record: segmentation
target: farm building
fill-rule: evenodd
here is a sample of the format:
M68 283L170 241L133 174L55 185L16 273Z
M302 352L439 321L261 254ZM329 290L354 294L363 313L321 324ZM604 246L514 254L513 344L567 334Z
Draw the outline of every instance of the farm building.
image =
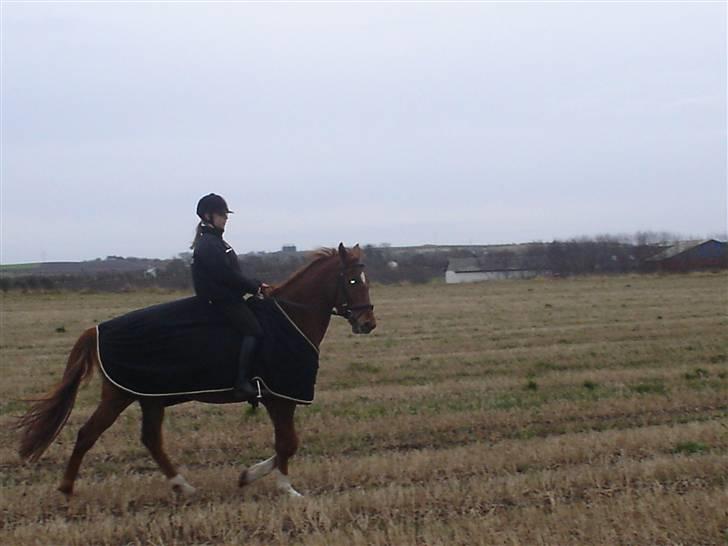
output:
M703 241L683 241L666 248L657 254L645 260L646 269L654 271L681 271L728 267L728 244L714 239Z
M450 284L506 279L519 279L532 278L540 274L548 274L545 261L536 256L523 255L512 252L493 252L478 257L458 258L449 260L446 276L446 283Z

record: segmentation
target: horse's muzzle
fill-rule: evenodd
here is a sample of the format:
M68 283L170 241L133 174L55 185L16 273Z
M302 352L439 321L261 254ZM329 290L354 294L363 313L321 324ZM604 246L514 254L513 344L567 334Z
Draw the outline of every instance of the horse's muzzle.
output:
M353 334L368 334L376 328L376 320L372 317L362 321L356 320L350 320Z

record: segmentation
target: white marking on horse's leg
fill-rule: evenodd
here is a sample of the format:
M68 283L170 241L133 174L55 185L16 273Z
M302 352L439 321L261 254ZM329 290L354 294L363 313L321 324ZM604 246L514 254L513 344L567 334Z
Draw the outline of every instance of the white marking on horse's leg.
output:
M275 468L275 456L270 457L270 458L255 464L243 471L238 484L241 486L250 484L267 475Z
M174 491L182 494L185 496L191 496L196 492L196 488L190 485L187 481L181 474L178 474L172 478L168 480Z
M275 469L274 473L276 477L276 481L277 487L281 492L286 493L291 497L294 498L302 497L303 495L294 489L291 484L290 480L288 476L283 474L279 469Z

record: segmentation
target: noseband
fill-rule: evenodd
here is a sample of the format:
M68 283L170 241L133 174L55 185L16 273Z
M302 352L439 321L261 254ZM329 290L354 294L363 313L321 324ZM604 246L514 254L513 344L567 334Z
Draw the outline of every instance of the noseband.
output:
M335 299L338 300L339 293L343 296L341 304L335 304L334 308L332 309L331 314L335 316L340 316L345 318L350 321L353 319L353 315L355 311L364 311L362 310L372 311L375 307L371 304L350 305L350 299L345 278L345 268L342 268L338 276L337 294ZM359 268L364 269L365 265L360 263L348 267L350 268Z

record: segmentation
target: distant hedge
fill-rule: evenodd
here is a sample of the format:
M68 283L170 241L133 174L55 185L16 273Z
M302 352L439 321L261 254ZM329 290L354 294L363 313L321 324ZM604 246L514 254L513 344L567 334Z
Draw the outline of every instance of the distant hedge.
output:
M617 238L603 237L587 238L521 245L470 246L393 248L388 246L365 246L364 251L368 277L374 282L386 284L397 283L426 283L444 279L449 260L457 258L514 254L539 264L544 274L558 276L639 272L644 270L645 259L655 254L665 247L640 240L634 244ZM84 272L76 274L40 275L36 274L20 275L8 268L0 273L0 288L3 292L14 291L30 292L45 291L90 291L113 292L157 288L192 292L189 253L180 258L159 262L159 266L149 270ZM241 268L245 274L273 283L279 283L310 260L306 252L278 252L265 254L249 254L240 257ZM123 258L111 257L122 265L129 266Z

